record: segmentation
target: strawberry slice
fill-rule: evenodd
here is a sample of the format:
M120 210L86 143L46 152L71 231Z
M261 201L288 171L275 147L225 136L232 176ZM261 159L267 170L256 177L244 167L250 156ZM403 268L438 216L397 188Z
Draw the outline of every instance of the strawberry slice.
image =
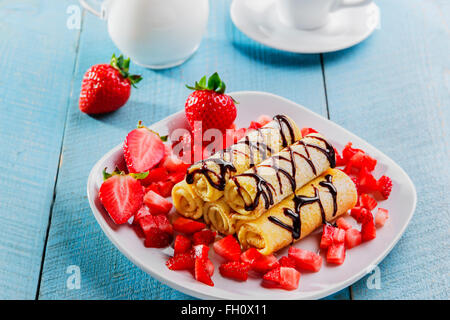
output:
M149 207L150 212L154 215L164 215L168 213L171 209L172 207L172 203L158 194L153 191L149 190L145 195L143 200L145 204Z
M336 220L336 224L340 229L347 230L352 228L352 226L345 218L341 217Z
M377 228L383 227L387 219L389 218L388 211L387 209L379 208L376 214L375 215L375 224Z
M194 233L193 236L193 241L194 245L202 244L207 245L208 245L214 242L216 236L216 232L214 232L208 229Z
M322 257L316 253L306 250L294 247L290 247L288 251L288 257L295 262L295 266L299 269L315 272L317 272L321 269L322 263Z
M377 182L377 188L379 192L380 192L384 199L388 199L393 187L392 180L387 176L382 176Z
M372 240L376 238L376 228L373 219L371 219L363 222L361 229L362 241L368 241Z
M377 205L377 201L372 197L370 195L363 193L365 194L361 194L359 199L360 203L361 206L368 209L370 211L374 209Z
M143 203L144 192L140 182L131 176L122 173L118 174L115 174L106 179L102 184L99 191L99 198L102 204L112 219L117 224L122 224L127 222L141 207Z
M345 258L345 246L344 242L339 244L332 244L328 249L326 258L328 263L336 264L340 265L344 262Z
M171 270L189 270L193 269L195 265L195 261L193 256L191 252L183 252L185 253L180 253L170 258L166 261L166 266Z
M124 156L129 172L134 173L145 172L150 170L160 162L164 156L165 152L164 144L158 134L139 124L137 129L132 130L127 136L123 146Z
M211 279L210 270L208 270L208 268L206 264L206 261L201 258L195 258L194 272L194 276L197 281L204 283L210 286L214 286L214 284L212 280Z
M250 265L244 262L234 261L230 262L224 263L219 267L220 274L224 277L240 281L246 281L248 278L248 273L250 269Z
M263 281L262 285L269 287L278 287L282 289L289 290L294 290L298 288L300 277L300 273L296 269L288 267L279 267L272 270L267 273L263 276Z
M241 250L240 246L237 240L232 235L228 235L222 239L217 241L213 244L213 248L216 253L227 260L228 261L238 261L240 260Z
M173 226L174 230L183 233L187 234L191 234L200 231L206 227L204 223L182 217L179 217L174 221Z
M183 235L177 235L174 242L174 255L187 252L191 249L191 244L192 246L191 240L187 237Z
M287 256L284 256L280 258L279 261L280 266L285 267L287 267L296 268L296 264L295 260L291 257Z
M345 240L345 244L347 249L350 249L359 245L360 243L361 245L362 239L361 233L359 230L352 228L347 230L346 231Z

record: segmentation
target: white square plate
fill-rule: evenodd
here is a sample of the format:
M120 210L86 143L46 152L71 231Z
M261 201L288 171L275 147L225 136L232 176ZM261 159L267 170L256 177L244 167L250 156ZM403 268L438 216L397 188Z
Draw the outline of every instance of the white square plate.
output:
M237 121L238 127L246 127L261 114L273 115L278 114L285 114L293 118L300 127L312 127L327 137L340 151L348 141L352 141L354 147L362 149L379 161L374 174L377 178L384 174L392 178L394 186L389 200L378 202L380 206L389 210L389 218L385 226L377 231L377 238L347 251L346 261L340 266L329 265L324 261L322 268L318 273L302 273L299 288L293 291L286 291L278 289L267 289L260 286L261 279L249 278L247 282L242 283L221 277L218 271L221 259L210 249L210 257L216 267L213 277L214 288L196 281L188 271L171 271L164 265L168 257L174 251L170 248L164 249L146 248L133 229L127 224L118 226L113 223L99 201L98 191L102 181L102 171L106 166L110 171L117 165L124 167L122 144L118 145L99 160L93 168L88 178L87 191L91 208L97 221L108 238L130 260L153 277L175 289L198 298L219 299L318 299L336 292L354 283L373 269L391 250L403 234L414 212L416 205L416 190L408 175L391 159L365 141L336 124L296 103L272 94L261 92L238 92L229 94L239 102ZM149 127L163 135L170 133L173 129L187 126L183 110ZM295 244L296 247L317 251L321 232L317 232ZM277 254L286 256L287 248Z

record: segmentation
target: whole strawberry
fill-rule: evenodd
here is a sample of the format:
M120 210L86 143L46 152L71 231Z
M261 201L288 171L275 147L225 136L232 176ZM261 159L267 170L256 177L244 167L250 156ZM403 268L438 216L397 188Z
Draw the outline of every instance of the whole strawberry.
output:
M82 112L89 114L99 114L114 111L123 106L129 98L131 90L131 86L136 87L135 84L142 80L141 75L130 75L129 72L130 59L124 59L123 54L117 58L114 54L110 64L101 64L95 65L88 69L83 78L79 101L79 107Z
M207 80L205 75L199 82L196 82L194 87L186 86L188 88L195 91L188 96L185 106L185 111L186 117L191 127L194 128L194 123L197 121L201 121L203 131L212 128L220 129L223 132L233 124L236 117L236 107L233 98L225 94L226 84L220 79L219 74L215 73Z

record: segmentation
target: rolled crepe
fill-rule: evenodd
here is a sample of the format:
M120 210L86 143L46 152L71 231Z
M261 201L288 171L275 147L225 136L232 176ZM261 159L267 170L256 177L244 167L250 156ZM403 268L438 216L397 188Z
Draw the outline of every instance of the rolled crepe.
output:
M191 184L194 191L197 195L205 201L215 201L223 196L226 182L232 175L239 174L256 165L266 159L271 155L278 152L285 147L293 143L301 138L301 131L292 119L287 116L282 115L274 116L274 120L259 129L250 131L246 136L227 149L216 153L209 158L193 164L187 171L186 181Z
M230 208L225 201L223 197L218 200L213 202L206 202L203 208L203 216L206 223L211 226L211 228L217 231L222 234L227 235L235 233L235 220L233 217L233 213Z
M172 197L174 205L177 211L182 215L188 218L197 219L202 218L203 211L203 207L204 203L202 199L197 196L193 191L191 187L183 180L175 185L172 190Z
M307 236L326 221L330 222L354 207L357 201L357 190L351 178L341 171L336 169L330 169L322 175L298 190L293 194L266 212L256 220L246 222L241 225L237 234L241 245L244 249L255 247L263 254L267 255L277 251Z
M239 175L236 175L229 179L226 186L224 195L227 202L233 210L246 217L238 217L238 219L256 219L267 210L275 205L291 194L296 190L323 173L328 169L335 166L335 155L333 147L319 134L311 134L303 138L292 145L285 148L275 155L274 155L253 168Z

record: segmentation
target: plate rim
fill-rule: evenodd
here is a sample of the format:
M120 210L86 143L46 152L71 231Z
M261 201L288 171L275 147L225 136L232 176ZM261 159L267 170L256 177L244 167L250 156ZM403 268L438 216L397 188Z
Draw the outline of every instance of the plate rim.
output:
M236 292L216 295L212 295L197 291L181 285L174 281L161 275L158 271L148 267L137 257L133 257L121 244L113 235L114 230L107 228L108 223L97 209L94 200L90 194L90 190L95 184L95 177L105 160L122 148L121 143L103 155L93 166L89 174L87 182L87 196L92 213L103 232L119 251L133 263L152 277L176 290L194 297L202 299L220 299L231 300L235 299L250 300L266 300L268 296L258 296L258 294L250 297L244 296ZM278 99L286 103L293 104L304 112L318 116L324 120L327 124L338 128L346 133L359 139L372 148L376 150L392 165L404 175L409 185L412 189L413 201L412 209L408 216L402 229L397 233L395 237L379 256L371 261L371 266L376 266L391 252L403 235L411 220L415 212L417 204L417 193L415 185L403 168L388 156L365 140L336 123L309 109L300 104L286 98L271 93L259 91L237 91L229 93L229 95L259 95ZM304 299L306 300L323 298L339 291L351 285L365 276L370 270L362 269L346 280L324 289L320 289L309 294L298 295L290 298L297 300ZM153 124L148 128L150 128L160 125L184 112L181 110ZM275 294L271 299L278 300L282 300L283 296L278 298Z

